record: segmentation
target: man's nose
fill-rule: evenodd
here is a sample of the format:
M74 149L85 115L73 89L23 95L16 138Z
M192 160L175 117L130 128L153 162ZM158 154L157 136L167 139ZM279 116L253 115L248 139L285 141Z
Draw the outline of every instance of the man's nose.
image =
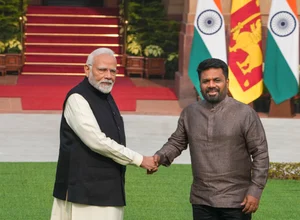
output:
M110 71L109 69L108 71L106 71L104 75L106 77L104 78L108 78L111 79L113 75Z
M207 86L211 87L215 87L215 83L212 79L210 82L209 80L209 85Z

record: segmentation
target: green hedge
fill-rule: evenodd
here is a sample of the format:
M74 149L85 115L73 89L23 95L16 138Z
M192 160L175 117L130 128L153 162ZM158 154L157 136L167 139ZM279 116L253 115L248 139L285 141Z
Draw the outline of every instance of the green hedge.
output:
M12 53L16 52L20 52L20 48L17 46L21 44L21 38L23 38L24 33L21 33L21 20L24 21L28 3L28 0L0 0L0 53L6 53L10 52Z
M300 163L278 163L272 162L270 163L269 174L269 178L272 179L287 179L300 180Z

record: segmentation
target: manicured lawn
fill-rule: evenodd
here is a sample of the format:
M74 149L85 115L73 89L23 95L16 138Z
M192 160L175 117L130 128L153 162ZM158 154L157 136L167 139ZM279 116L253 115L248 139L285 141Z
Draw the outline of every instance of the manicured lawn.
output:
M191 206L189 202L189 192L192 179L190 165L173 165L169 168L161 167L158 173L151 175L146 175L144 170L134 167L128 166L126 180L127 205L125 211L125 220L164 220L168 219L177 220L188 220L192 219ZM0 163L0 220L45 220L50 218L52 203L52 192L55 174L56 163ZM260 208L253 217L254 220L298 220L300 215L300 181L286 180L269 180L261 201Z

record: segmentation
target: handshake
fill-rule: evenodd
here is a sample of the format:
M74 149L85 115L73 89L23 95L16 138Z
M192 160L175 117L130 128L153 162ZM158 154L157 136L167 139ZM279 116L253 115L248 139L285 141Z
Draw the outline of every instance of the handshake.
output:
M159 165L160 159L160 157L156 154L152 156L143 156L143 160L140 166L141 167L145 169L147 169L147 174L152 174L157 171L160 164Z

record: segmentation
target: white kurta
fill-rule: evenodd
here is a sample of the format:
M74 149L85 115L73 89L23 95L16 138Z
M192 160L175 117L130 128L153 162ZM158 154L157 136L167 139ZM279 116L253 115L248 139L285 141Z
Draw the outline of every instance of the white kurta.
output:
M134 165L138 166L142 163L143 157L142 155L125 147L108 137L102 132L90 107L87 101L80 95L75 93L68 97L65 107L64 116L68 124L80 139L93 151L102 155L110 158L116 162L123 165ZM71 203L54 198L51 217L51 220L87 220L85 219L94 220L123 220L124 207L102 207Z

